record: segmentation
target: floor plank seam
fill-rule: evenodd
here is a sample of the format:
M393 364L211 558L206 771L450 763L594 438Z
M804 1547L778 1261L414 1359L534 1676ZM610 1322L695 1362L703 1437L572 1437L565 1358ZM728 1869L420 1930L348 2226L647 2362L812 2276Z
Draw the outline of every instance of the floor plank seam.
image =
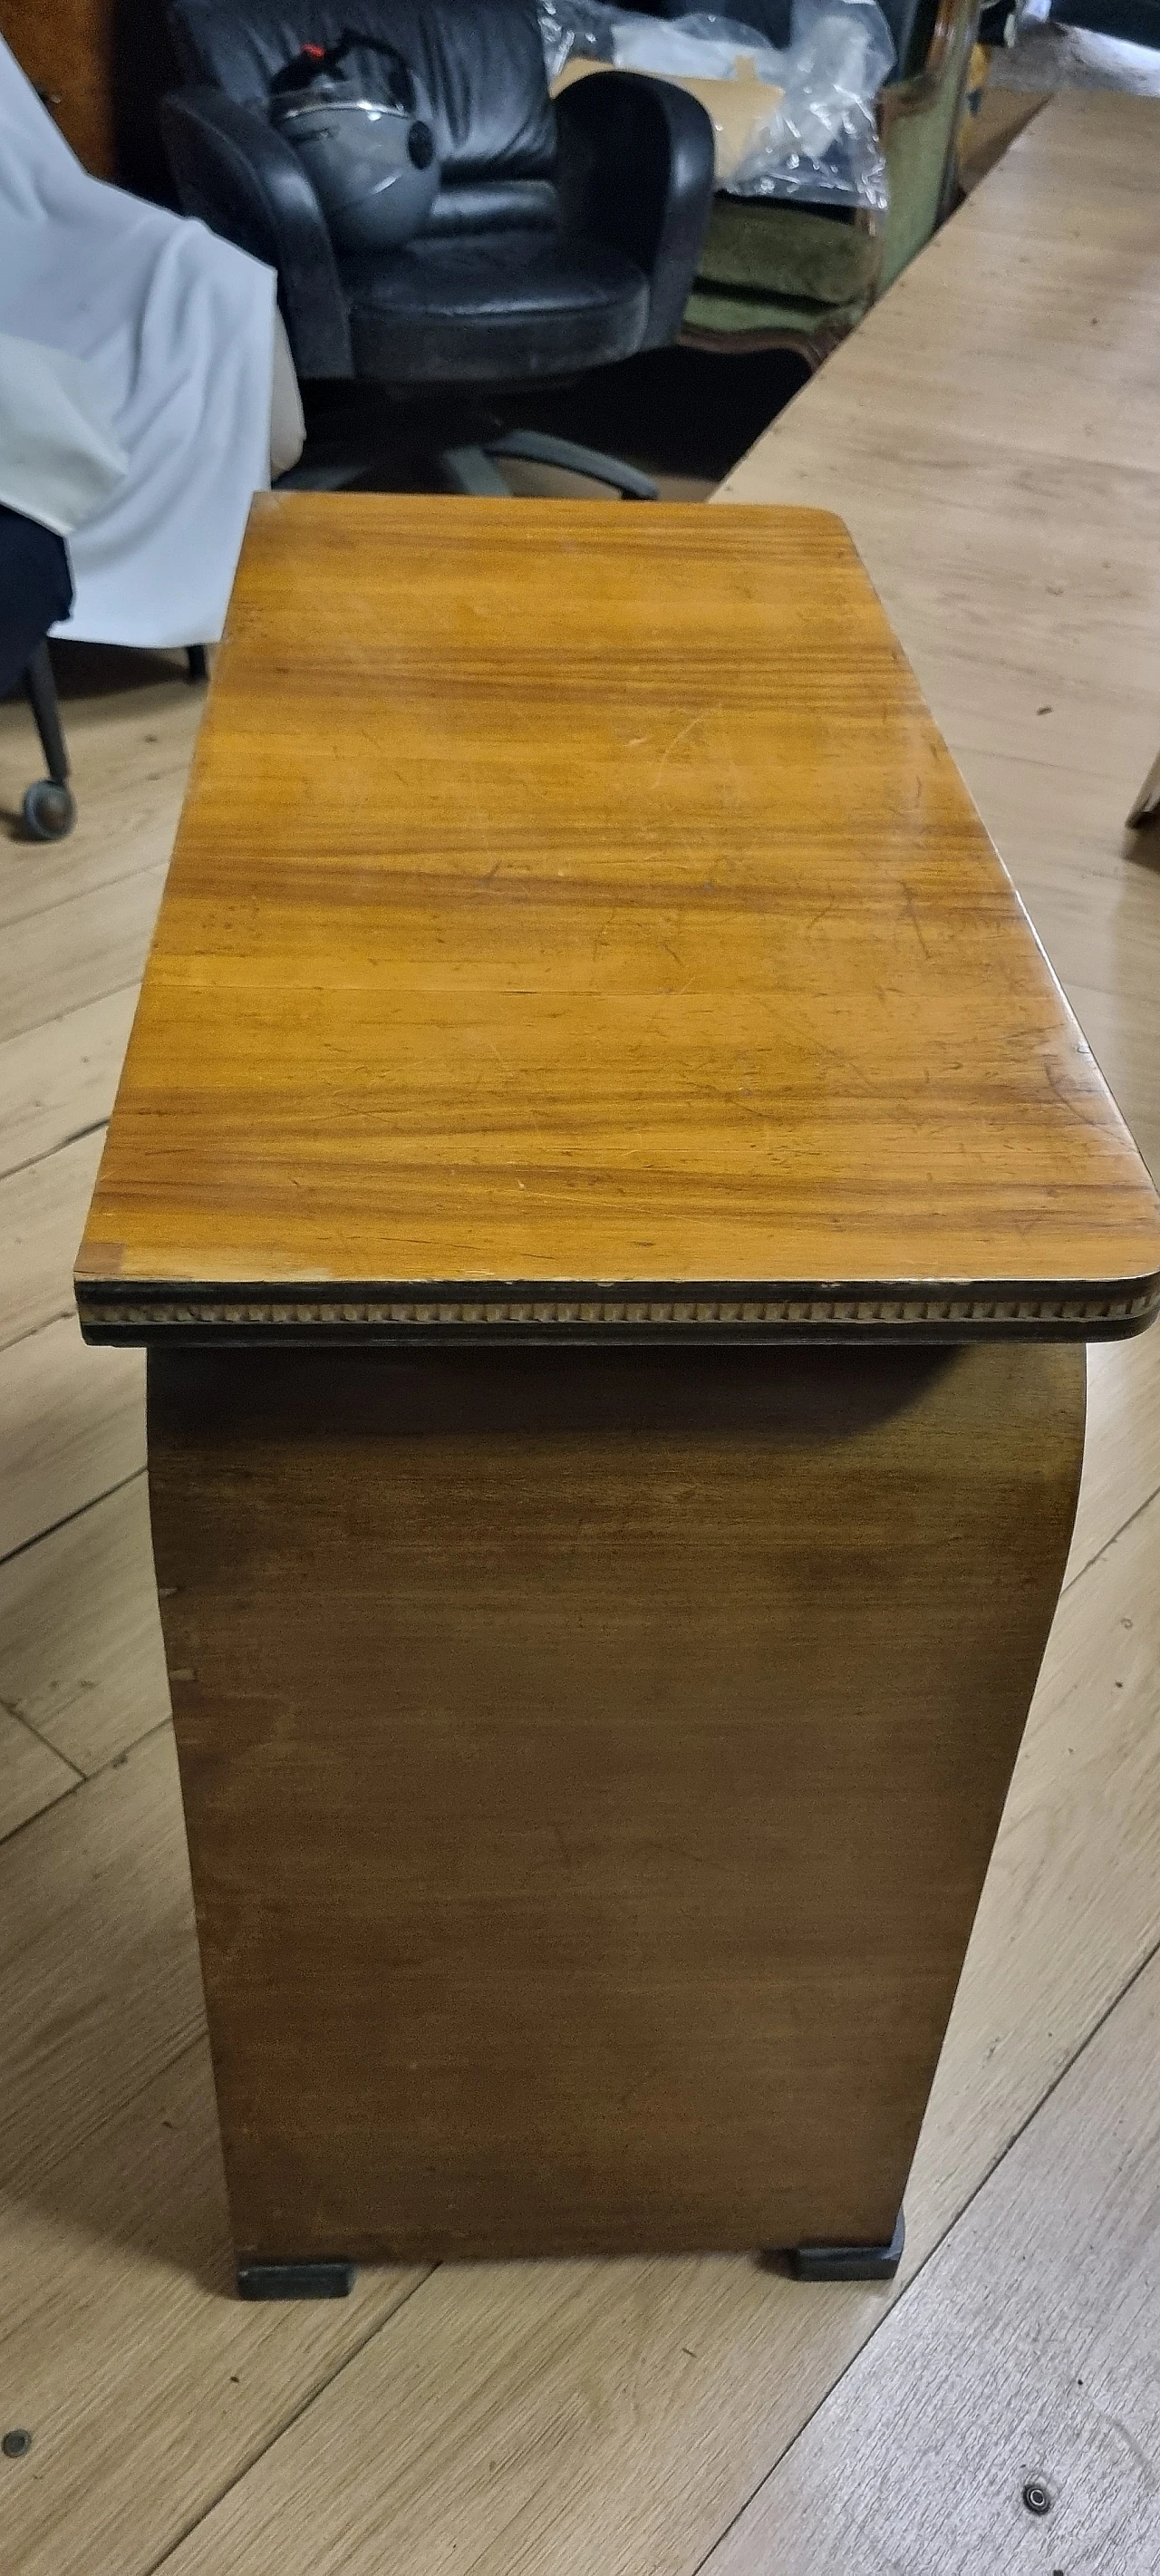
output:
M1091 1558L1085 1561L1075 1574L1068 1577L1061 1590L1060 1598L1061 1602L1092 1568L1098 1565L1107 1553L1144 1513L1148 1511L1160 1496L1159 1484L1127 1517L1109 1536Z
M1154 469L1093 452L1085 458L1085 464L1113 472L1126 483L1136 483L1142 494L1149 496L1154 482ZM943 517L966 521L977 518L979 504L973 490L964 497L953 491L947 490L940 495L940 511ZM985 435L976 428L971 434L970 443L974 453L1002 457L1012 444L1008 427L1003 435ZM1066 472L1071 461L1066 451L1035 447L1030 452L1038 466L1041 462L1045 471ZM882 497L888 506L892 497L887 491Z
M197 2030L182 2038L170 2056L153 2065L137 2084L104 2113L93 2128L67 2145L62 2156L48 2158L36 2167L38 2183L50 2175L82 2147L91 2152L106 2131L121 2123L129 2111L189 2056L208 2045L204 2018ZM15 2201L20 2200L26 2188L26 2178L18 2167L12 2175L0 2175L0 2186ZM223 2233L223 2244L229 2245L228 2233ZM145 2576L152 2576L152 2571L145 2571Z
M168 1717L157 1721L92 1772L81 1772L45 1738L37 1738L76 1774L73 1782L35 1811L0 1836L0 1850L5 1849L20 1836L75 1795L77 1790L90 1786L103 1779L112 1769L124 1767L132 1754L153 1738L172 1728L172 1718ZM8 1714L22 1724L27 1724L18 1709L5 1702L0 1702Z
M338 2367L316 2385L291 2412L201 2511L191 2517L161 2555L140 2571L140 2576L157 2576L196 2531L308 2412L310 2408L338 2382L380 2334L385 2333L441 2268L436 2263L363 2338L344 2357Z
M77 1774L72 1781L33 1812L6 1831L0 1834L0 1854L4 1853L20 1836L71 1799L87 1784L85 1775Z
M171 2056L149 2071L136 2086L107 2110L94 2128L88 2133L87 2144L94 2147L104 2132L119 2125L129 2110L187 2058L207 2047L207 2034L204 2018L196 2033L179 2043ZM228 2235L222 2241L228 2245Z
M55 1029L64 1030L68 1023L84 1012L96 1008L103 1002L112 1002L119 995L140 990L141 978L139 974L123 980L104 993L49 1013L46 1018L20 1030L6 1033L0 1038L0 1049L14 1046Z
M1123 2002L1160 1953L1159 1935L1063 2066L930 2247L897 2296L885 2303L881 2316L794 2432L709 2548L689 2572L689 2576L705 2576L715 2556L855 2366L869 2350L884 2325L900 2310L934 2258L965 2218L983 2191Z
M143 1465L87 1500L75 1509L37 1532L0 1557L0 1570L11 1564L47 1539L81 1519L85 1514L124 1490L146 1474L146 1469Z
M28 910L7 916L4 926L8 934L31 922L44 920L52 913L65 910L70 906L148 875L162 865L168 867L169 861L154 856L140 866L127 869L122 874L92 883L86 881L47 903L33 903ZM66 1012L49 1016L64 1017Z
M34 1168L37 1164L50 1161L56 1154L108 1127L108 1115L98 1118L57 1140L41 1154L30 1156L24 1161L4 1169L0 1174L0 1180L12 1179Z
M69 1757L60 1752L25 1713L18 1703L0 1694L0 1709L37 1741L58 1760L64 1762L80 1781L93 1775L87 1774Z
M133 1753L140 1749L152 1739L172 1730L172 1715L168 1714L163 1718L156 1720L91 1772L83 1775L86 1781L93 1782L103 1778L113 1769L124 1767Z
M35 1323L8 1339L0 1339L0 1350L7 1352L15 1350L58 1322L70 1320L76 1311L71 1298L66 1304L43 1315Z

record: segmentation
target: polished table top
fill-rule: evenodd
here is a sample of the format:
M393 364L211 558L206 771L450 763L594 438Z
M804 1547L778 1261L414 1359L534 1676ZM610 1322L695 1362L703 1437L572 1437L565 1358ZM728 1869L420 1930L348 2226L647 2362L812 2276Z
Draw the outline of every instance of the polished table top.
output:
M76 1279L89 1338L466 1336L1110 1334L1140 1328L1160 1301L1160 1209L1146 1173L838 518L815 510L297 495L256 502Z

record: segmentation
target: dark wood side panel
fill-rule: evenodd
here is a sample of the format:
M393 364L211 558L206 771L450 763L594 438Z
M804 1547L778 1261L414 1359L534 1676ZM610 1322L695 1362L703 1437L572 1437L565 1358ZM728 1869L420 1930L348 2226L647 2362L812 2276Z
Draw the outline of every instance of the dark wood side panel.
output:
M1083 1352L1047 1347L827 1353L151 1354L149 1442L155 1540L236 2242L244 2254L381 2256L747 2246L891 2233L1065 1563L1082 1448Z
M61 131L89 173L100 178L117 181L143 194L171 203L171 189L160 139L157 109L165 90L178 84L177 62L167 30L165 0L0 0L0 33L30 80L46 95Z

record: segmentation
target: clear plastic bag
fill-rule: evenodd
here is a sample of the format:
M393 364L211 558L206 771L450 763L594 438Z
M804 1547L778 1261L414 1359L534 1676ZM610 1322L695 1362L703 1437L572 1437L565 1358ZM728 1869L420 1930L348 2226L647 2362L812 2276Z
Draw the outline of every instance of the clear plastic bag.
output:
M549 83L556 82L569 62L586 60L611 65L613 61L612 28L618 14L614 8L600 5L600 0L538 0L539 27Z
M892 36L876 0L795 0L792 44L779 59L784 66L783 95L770 120L728 181L728 194L862 206L881 218L887 207L887 176L878 133L874 101L896 57Z
M775 50L760 32L723 14L692 14L666 21L635 13L616 15L612 26L615 66L700 80L737 78L781 86L786 55Z
M585 60L656 73L669 78L734 78L739 60L744 64L743 77L779 82L785 57L774 50L762 33L727 16L701 13L665 20L604 4L606 0L538 0L539 25L549 80L555 82L568 62Z
M669 21L617 10L596 0L539 0L540 26L549 78L557 81L567 64L589 60L696 84L726 81L777 90L766 117L759 102L742 148L717 175L729 195L865 207L879 218L885 213L888 190L875 113L876 96L894 60L894 42L877 0L794 0L791 43L780 50L741 21L702 12Z

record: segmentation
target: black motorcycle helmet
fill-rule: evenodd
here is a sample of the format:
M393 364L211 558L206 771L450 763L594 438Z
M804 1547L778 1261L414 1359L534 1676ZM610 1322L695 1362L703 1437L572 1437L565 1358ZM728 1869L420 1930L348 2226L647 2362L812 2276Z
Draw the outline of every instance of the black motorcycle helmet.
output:
M270 120L299 153L316 192L336 248L363 251L396 247L421 229L439 187L440 171L424 100L410 66L390 43L347 29L333 47L307 44L276 76L270 91ZM341 64L355 48L375 51L386 63L381 96L368 96L366 84L342 74Z

